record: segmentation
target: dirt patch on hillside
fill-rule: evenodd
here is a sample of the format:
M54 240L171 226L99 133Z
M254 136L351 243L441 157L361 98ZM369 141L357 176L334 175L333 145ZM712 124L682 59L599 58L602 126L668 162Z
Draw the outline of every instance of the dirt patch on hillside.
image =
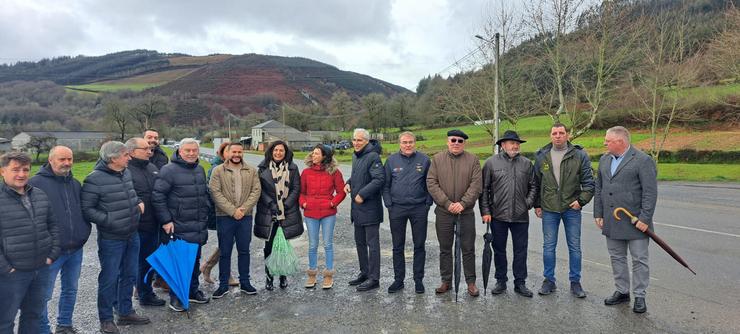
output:
M158 72L134 76L129 78L98 82L100 84L158 84L173 81L189 74L198 69L196 68L187 68L183 69L178 69Z
M203 65L213 63L221 62L232 57L232 55L213 55L209 56L191 56L175 57L169 58L170 64L174 66L187 65Z
M663 150L672 151L676 151L682 149L707 150L714 150L731 151L740 150L740 130L733 130L730 131L696 132L692 133L671 133L668 137L663 147ZM643 140L635 143L638 148L646 150L651 147L651 140Z

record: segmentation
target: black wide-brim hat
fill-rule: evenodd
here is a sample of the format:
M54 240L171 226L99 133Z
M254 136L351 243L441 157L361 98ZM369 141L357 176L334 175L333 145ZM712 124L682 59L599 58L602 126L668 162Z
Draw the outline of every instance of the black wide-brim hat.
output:
M527 141L520 139L519 135L514 131L512 130L507 130L504 134L495 144L499 145L504 141L511 140L516 141L520 143L524 143Z

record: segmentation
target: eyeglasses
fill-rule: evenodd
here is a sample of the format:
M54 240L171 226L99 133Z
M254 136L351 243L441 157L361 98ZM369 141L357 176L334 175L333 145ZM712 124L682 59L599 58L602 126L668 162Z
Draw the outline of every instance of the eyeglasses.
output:
M141 150L152 151L152 149L148 147L144 148L136 147L138 148L134 148L134 150L138 150L136 149Z
M449 139L450 143L459 143L461 144L465 142L465 139L459 138L451 138Z
M415 143L415 141L401 141L400 144L403 145L411 145Z

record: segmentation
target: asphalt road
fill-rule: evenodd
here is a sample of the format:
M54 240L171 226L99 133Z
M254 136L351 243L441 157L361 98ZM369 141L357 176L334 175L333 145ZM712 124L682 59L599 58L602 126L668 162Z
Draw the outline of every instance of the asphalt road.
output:
M561 232L557 267L558 291L551 296L526 298L514 294L511 285L505 294L493 297L489 295L472 298L461 292L458 304L454 302L454 293L435 295L432 290L439 284L438 247L431 214L427 243L426 294L414 294L411 276L410 230L407 239L407 288L400 293L389 294L385 291L393 280L390 237L387 221L381 227L381 289L360 294L345 283L357 274L352 228L349 219L349 200L341 205L335 233L335 265L337 272L335 287L330 290L303 289L303 274L289 280L291 285L285 290L265 291L262 254L263 240L253 239L251 271L253 284L259 289L256 296L241 295L235 288L225 298L191 308L191 318L163 307L137 307L139 312L152 318L151 325L122 327L123 333L255 333L270 332L293 333L375 333L442 333L515 332L542 333L560 332L577 333L739 333L740 326L740 184L724 184L660 183L658 206L655 216L657 232L681 254L698 274L694 276L653 244L650 250L651 280L647 298L648 312L641 315L633 314L630 304L606 308L602 300L613 292L613 281L604 239L593 223L590 205L584 208L582 241L583 257L583 285L588 294L586 299L576 299L569 294L567 282L567 249ZM94 232L86 246L78 303L74 317L75 325L85 333L97 332L96 292L98 268L96 237ZM542 234L539 220L532 214L529 232L528 285L535 292L542 278ZM305 265L308 241L306 234L291 242ZM479 236L476 248L478 268L478 286L482 288L480 265L483 238ZM205 255L217 246L215 232L211 231L209 242L204 248ZM249 155L244 159L255 166L262 157ZM53 321L58 293L57 287L50 312ZM217 287L203 283L201 288L209 294ZM351 168L342 165L341 170L347 178ZM484 225L478 224L479 235L484 234ZM324 262L321 246L319 263ZM236 272L236 253L232 270Z

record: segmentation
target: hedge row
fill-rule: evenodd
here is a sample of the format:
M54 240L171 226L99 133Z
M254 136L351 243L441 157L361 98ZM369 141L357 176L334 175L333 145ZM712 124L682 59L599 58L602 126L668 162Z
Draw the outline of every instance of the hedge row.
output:
M663 151L660 155L660 163L690 163L735 164L740 163L740 151L719 151L713 150L709 151L703 150L684 149L676 151ZM522 152L522 155L532 160L536 157L534 152ZM482 160L489 158L491 154L485 153L477 153L477 156ZM591 155L590 160L597 163L602 155Z

